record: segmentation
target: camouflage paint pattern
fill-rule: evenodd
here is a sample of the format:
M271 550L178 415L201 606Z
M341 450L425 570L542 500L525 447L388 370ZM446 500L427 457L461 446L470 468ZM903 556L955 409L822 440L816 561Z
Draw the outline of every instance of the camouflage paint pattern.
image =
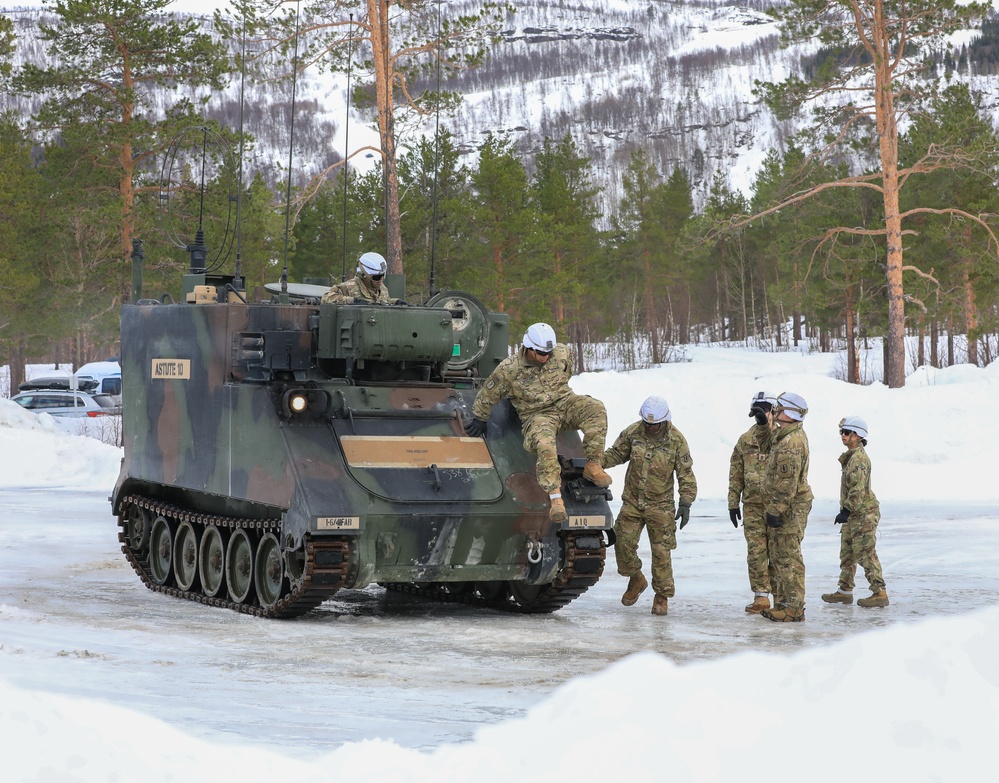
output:
M771 586L776 601L794 609L804 609L805 568L801 552L801 546L813 497L807 478L809 463L808 439L799 421L771 429L756 426L756 435L762 449L769 452L764 487L765 513L780 517L783 527L767 529L768 556L773 568L772 576L777 582Z
M504 361L489 375L476 397L472 408L473 416L487 420L493 407L502 399L509 399L523 422L523 448L537 457L537 481L548 494L559 491L560 475L555 439L561 430L583 431L582 451L586 459L600 463L603 458L607 429L606 409L601 402L591 397L574 393L568 385L572 372L572 356L570 348L563 344L557 344L551 356L543 365L528 361L524 348Z
M743 530L747 546L747 565L751 590L756 594L770 594L773 569L767 553L767 538L764 511L764 488L768 455L761 447L756 437L757 428L755 424L739 438L733 450L730 460L728 499L728 508L738 508L742 502Z
M670 552L676 548L676 531L674 493L674 474L679 491L679 503L692 506L697 494L696 479L692 470L692 460L687 442L681 432L668 421L657 435L650 435L642 421L638 421L627 427L604 454L604 467L608 468L628 462L622 498L623 504L615 525L615 551L619 574L630 577L641 571L642 563L637 550L642 529L647 528L652 554L652 585L656 594L669 598L676 594Z
M872 591L877 592L886 588L879 558L876 551L876 534L880 516L879 503L870 486L871 463L865 448L861 445L844 453L838 458L842 467L840 505L849 512L848 520L842 526L841 533L839 589L850 592L855 585L856 568L859 564L863 569Z
M441 374L445 358L460 350L447 327L453 314L447 309L349 306L321 305L302 303L127 304L122 310L122 345L124 460L111 505L117 514L123 498L133 493L199 512L281 522L281 547L295 551L307 536L348 535L355 539L348 588L376 582L517 581L547 584L562 566L558 532L564 527L609 528L613 520L605 499L566 504L571 518L564 526L549 522L547 495L534 479L534 457L523 450L520 421L509 403L495 406L488 440L466 438L461 421L469 415L480 379L505 358L507 344L492 344L470 369L454 379ZM344 327L391 318L393 332L410 312L413 323L435 330L413 341L412 350L433 356L426 362L377 360L397 348L367 345L364 330L342 335L354 342L331 344ZM566 457L581 457L581 445L575 431L558 434L558 450ZM299 414L287 405L291 394L306 395L311 404ZM317 354L322 323L330 334L325 358ZM505 334L498 320L487 323L487 334Z

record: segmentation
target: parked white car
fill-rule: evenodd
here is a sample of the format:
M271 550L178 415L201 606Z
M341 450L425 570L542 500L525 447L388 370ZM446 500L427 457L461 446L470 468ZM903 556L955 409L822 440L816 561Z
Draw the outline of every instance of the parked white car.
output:
M109 394L91 394L86 392L57 389L40 389L24 391L12 397L12 401L35 413L47 413L56 418L71 417L95 417L121 414L121 408Z

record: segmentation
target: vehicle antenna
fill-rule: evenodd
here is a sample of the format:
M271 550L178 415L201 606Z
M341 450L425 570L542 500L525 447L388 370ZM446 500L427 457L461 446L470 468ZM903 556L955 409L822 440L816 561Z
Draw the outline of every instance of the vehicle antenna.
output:
M243 286L241 266L241 221L242 213L241 208L243 196L244 176L244 96L246 61L246 16L244 12L241 39L240 78L239 103L239 146L238 157L239 161L238 186L236 197L236 253L233 286L236 290L242 290Z
M292 170L294 143L295 112L298 66L298 55L300 11L300 0L296 4L296 18L295 41L293 60L292 100L291 104L290 135L286 206L286 224L284 248L284 259L281 277L281 296L283 301L287 301L288 255L290 232L290 219L292 176Z
M436 74L437 101L435 115L434 157L434 175L432 201L433 207L431 233L431 250L429 284L429 293L432 298L437 292L435 281L435 260L436 244L438 197L439 161L439 146L440 106L441 102L440 89L441 43L441 11L442 1L438 0L437 7L437 31L438 35L437 50Z
M342 261L341 282L346 281L347 233L347 212L349 177L349 173L347 160L349 153L349 112L351 100L350 90L352 54L348 45L347 87L346 96L347 95L344 125L345 131L345 147L344 164L342 173L344 186L343 221L343 244ZM353 12L349 15L350 23L348 39L349 44L353 44Z

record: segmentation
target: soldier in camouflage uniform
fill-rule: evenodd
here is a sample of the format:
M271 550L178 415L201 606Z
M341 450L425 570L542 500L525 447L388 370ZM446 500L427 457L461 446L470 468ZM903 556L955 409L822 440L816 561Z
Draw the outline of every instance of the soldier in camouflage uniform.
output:
M772 423L777 429L760 427L760 445L768 454L764 490L769 560L774 567L772 588L775 604L773 608L761 610L762 617L779 622L804 622L805 568L801 552L801 546L813 498L807 479L809 460L808 438L802 428L802 421L807 412L807 404L801 396L794 393L783 393L777 397ZM757 421L762 424L767 420L757 415Z
M367 252L360 257L354 278L334 286L322 296L321 303L349 304L356 303L393 304L403 305L407 304L404 300L390 297L383 284L383 280L387 267L385 259L379 253Z
M871 462L865 450L868 429L866 421L860 417L850 416L840 421L840 437L848 450L838 458L842 466L840 505L840 511L835 520L835 524L841 524L840 571L838 590L834 593L822 594L822 600L831 603L852 604L856 570L858 563L863 569L873 595L869 598L858 599L858 605L867 608L888 606L889 602L880 562L875 547L877 526L880 520L880 505L870 486Z
M588 396L575 394L569 386L573 363L570 347L557 343L554 331L548 324L538 323L527 328L520 351L501 362L491 374L475 398L472 411L474 418L466 424L466 433L473 437L485 437L492 406L507 396L521 418L525 449L537 455L537 480L551 498L550 518L558 523L568 518L561 492L561 471L557 457L556 436L564 428L580 429L583 434L582 448L587 461L582 476L600 487L610 486L612 479L602 468L607 428L606 409L600 401Z
M648 398L640 408L641 419L624 430L604 456L604 467L610 467L629 462L622 498L623 504L615 525L615 552L619 574L629 577L628 587L621 600L625 606L633 605L648 585L638 553L638 545L643 527L647 529L652 553L652 584L655 594L652 611L656 615L667 615L668 599L676 594L670 552L676 548L676 518L680 517L680 530L687 524L691 505L696 497L697 489L690 452L684 436L671 423L672 416L666 400L654 396ZM679 506L674 512L674 473L679 487Z
M730 460L728 506L731 523L737 528L742 517L747 550L747 561L750 587L754 594L754 601L745 607L746 612L757 613L770 608L769 596L773 579L773 566L769 560L767 548L767 528L764 515L765 501L763 493L768 455L761 448L757 436L758 427L769 427L775 396L761 391L752 398L749 416L753 417L760 412L766 415L766 425L755 424L740 437L733 450ZM743 504L740 513L740 498Z

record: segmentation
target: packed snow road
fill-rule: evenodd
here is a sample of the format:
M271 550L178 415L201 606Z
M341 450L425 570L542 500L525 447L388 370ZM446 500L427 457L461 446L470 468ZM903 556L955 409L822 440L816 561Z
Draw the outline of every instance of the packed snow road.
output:
M300 621L266 621L154 594L143 587L122 556L105 492L8 489L0 490L0 672L5 680L25 688L97 698L134 708L214 741L267 742L309 757L348 742L379 737L419 749L469 739L477 727L520 715L567 679L596 671L633 652L650 648L682 664L750 650L778 652L825 644L868 629L930 616L960 614L995 603L999 590L999 510L993 505L884 505L878 547L892 604L886 610L824 605L818 595L836 587L839 539L832 504L816 503L803 545L807 570L807 621L803 624L775 624L742 611L748 600L744 537L729 524L723 503L699 502L674 554L677 594L665 619L651 616L651 588L632 609L619 604L626 580L616 575L612 551L601 582L569 606L548 617L510 615L458 605L433 604L374 587L344 592ZM867 594L862 573L858 573L858 597ZM641 552L648 574L649 552L645 543Z

